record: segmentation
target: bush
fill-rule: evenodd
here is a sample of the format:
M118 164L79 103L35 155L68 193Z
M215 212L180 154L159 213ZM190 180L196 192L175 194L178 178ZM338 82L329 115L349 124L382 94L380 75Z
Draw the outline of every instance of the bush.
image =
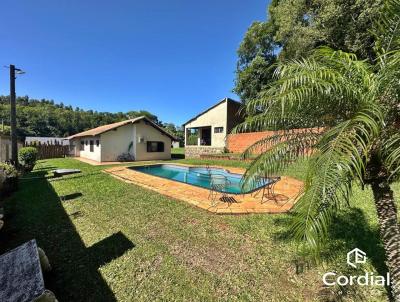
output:
M5 163L0 163L0 171L4 177L10 178L13 177L17 177L18 175L18 173L15 167L9 164Z
M35 147L24 147L19 150L18 154L18 158L25 171L32 171L36 163L38 151Z
M18 173L16 169L11 165L3 163L0 163L0 196L4 196L12 192L17 190L18 186Z

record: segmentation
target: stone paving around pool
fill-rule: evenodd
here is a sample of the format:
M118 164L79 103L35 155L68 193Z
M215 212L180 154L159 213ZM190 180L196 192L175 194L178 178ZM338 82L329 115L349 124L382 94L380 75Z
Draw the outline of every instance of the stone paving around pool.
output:
M275 185L275 198L271 199L266 196L261 204L261 192L251 194L239 195L229 195L229 200L220 200L221 195L218 195L216 203L213 207L209 195L209 190L207 189L151 175L132 170L125 166L123 167L119 166L106 169L105 172L123 181L141 186L172 198L182 200L192 205L217 214L238 214L261 213L284 213L289 211L293 206L302 191L303 182L290 177L282 176L281 180ZM244 173L244 169L220 167L214 166L216 168L222 168L234 173ZM181 165L185 167L190 165Z

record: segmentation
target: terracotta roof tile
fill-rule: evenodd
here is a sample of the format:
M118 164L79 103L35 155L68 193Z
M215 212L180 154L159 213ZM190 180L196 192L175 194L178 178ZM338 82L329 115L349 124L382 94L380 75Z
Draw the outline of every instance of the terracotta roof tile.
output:
M141 116L136 118L123 121L105 125L101 126L78 133L71 136L67 137L67 139L71 139L79 137L91 136L95 136L116 128L129 124L132 124L137 122L141 120L144 120L150 123L152 126L168 136L173 140L177 139L162 128L144 116Z

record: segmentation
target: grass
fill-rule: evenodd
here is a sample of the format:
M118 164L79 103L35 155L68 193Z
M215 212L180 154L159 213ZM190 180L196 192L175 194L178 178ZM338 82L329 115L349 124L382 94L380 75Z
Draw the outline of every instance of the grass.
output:
M185 148L181 147L183 148L172 148L171 151L171 157L175 159L181 159L185 158Z
M385 271L382 248L378 239L376 219L370 190L355 190L351 206L340 215L331 229L330 239L323 252L326 262L314 265L302 274L296 275L293 260L297 258L296 245L287 237L289 215L266 215L218 216L137 186L122 182L102 172L105 166L93 166L71 159L53 159L39 162L34 171L22 179L19 190L5 202L6 224L0 235L0 254L32 238L45 250L53 267L53 272L45 277L47 288L54 291L59 301L147 301L152 300L181 301L314 301L321 298L322 283L321 278L322 273L332 269L341 270L347 252L356 246L366 251L369 258L368 269L381 273ZM385 301L385 291L374 288L356 288L355 292L349 292L347 300L359 301L359 295L371 301ZM55 168L79 168L83 173L59 178L50 178L49 171ZM175 162L245 167L244 162L226 161L180 160ZM304 177L305 163L299 163L286 173L299 178ZM397 183L394 188L397 197L400 192L400 187Z
M183 147L179 147L181 148L172 148L171 151L172 154L184 154L185 152L185 148Z

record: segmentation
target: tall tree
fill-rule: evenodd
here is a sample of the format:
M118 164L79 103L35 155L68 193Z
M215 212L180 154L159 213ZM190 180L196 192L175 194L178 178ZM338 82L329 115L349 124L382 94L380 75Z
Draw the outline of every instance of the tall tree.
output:
M251 25L238 49L238 59L234 92L238 94L243 102L251 100L273 80L271 67L276 61L281 62L288 60L306 57L318 46L323 45L348 52L355 53L361 59L368 59L371 63L376 56L373 46L374 42L374 37L369 30L378 13L379 9L382 5L382 0L273 0L269 6L269 13L268 20L264 22L255 22Z
M183 142L184 140L184 130L182 129L183 128L175 125L176 124L170 123L164 123L163 126L164 129L178 139L179 141Z
M322 238L326 237L329 224L336 213L348 204L350 194L354 185L369 185L372 189L379 225L381 237L386 254L387 264L391 278L392 295L396 301L400 301L400 232L396 205L390 183L400 178L400 0L387 0L381 10L372 32L376 41L374 49L376 56L372 64L365 60L360 60L356 55L327 47L318 48L310 57L279 64L275 72L276 80L255 99L246 103L246 110L252 115L238 128L239 130L258 129L268 126L283 128L287 120L297 120L308 121L308 125L319 124L326 125L321 131L307 130L301 132L288 130L281 134L257 142L244 153L244 157L248 157L257 148L268 146L273 142L273 147L256 158L245 173L247 183L256 176L266 176L278 173L300 157L310 157L304 191L294 209L295 213L293 232L298 239L305 240L313 249L318 250Z
M274 30L271 22L254 22L248 30L238 50L238 59L234 92L238 94L243 101L249 100L255 97L271 80L273 71L271 67L275 62L276 60L275 50L277 46L273 39Z
M144 115L157 124L162 125L157 116L147 111L142 110L136 111L130 111L126 113L121 112L115 113L103 112L99 112L91 110L86 111L78 108L74 109L70 106L66 106L62 104L55 104L53 100L49 101L44 99L41 100L31 99L27 96L17 98L17 109L18 121L17 128L19 137L32 136L68 136L95 127ZM0 96L0 119L7 123L9 119L9 114L10 108L8 96Z
M275 5L271 5L270 12L276 30L275 35L275 40L282 46L281 59L294 59L306 56L316 47L323 45L336 49L354 53L360 58L366 58L371 61L376 57L373 48L374 38L370 31L371 26L377 15L382 4L382 0L281 0Z

